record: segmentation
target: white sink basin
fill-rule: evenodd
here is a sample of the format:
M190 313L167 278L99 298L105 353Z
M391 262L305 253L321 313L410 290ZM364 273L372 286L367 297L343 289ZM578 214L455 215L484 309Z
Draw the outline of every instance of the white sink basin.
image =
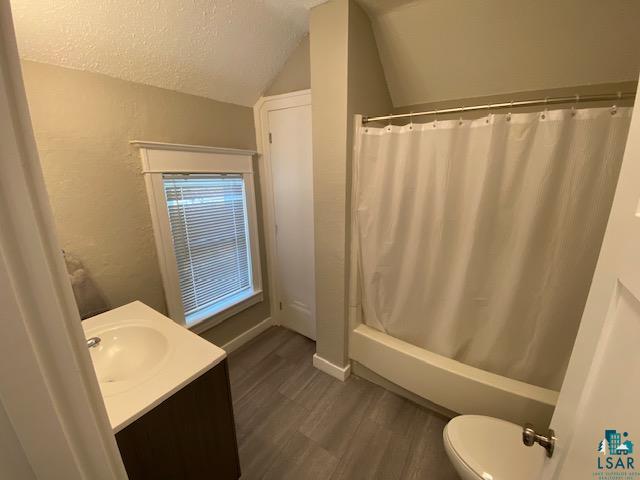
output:
M131 322L103 328L92 329L86 332L90 337L97 336L102 341L96 346L89 349L99 383L104 396L116 394L137 385L151 377L159 371L168 357L169 351L169 341L166 335L158 329L151 326Z
M222 361L226 356L225 351L194 334L165 316L138 301L131 303L82 321L85 338L100 337L101 341L97 346L88 349L113 431L116 433L139 418L199 376Z

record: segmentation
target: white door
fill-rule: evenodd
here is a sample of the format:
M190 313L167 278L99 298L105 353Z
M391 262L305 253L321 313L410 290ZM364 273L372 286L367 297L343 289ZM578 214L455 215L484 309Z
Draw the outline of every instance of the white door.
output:
M610 479L640 478L640 455L632 449L640 449L640 317L640 109L636 109L633 116L622 168L602 248L574 349L551 424L557 436L556 450L552 458L547 460L538 477L546 479ZM534 445L532 454L540 455L545 451ZM625 445L630 451L617 450L615 445Z
M315 310L313 195L311 117L311 104L271 110L268 112L269 144L274 203L276 260L275 264L277 302L275 306L277 322L314 340L316 336Z

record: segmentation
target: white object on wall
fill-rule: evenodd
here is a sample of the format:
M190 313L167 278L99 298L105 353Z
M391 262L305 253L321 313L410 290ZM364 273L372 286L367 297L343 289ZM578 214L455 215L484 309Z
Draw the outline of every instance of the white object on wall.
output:
M67 251L63 251L63 254L69 278L81 318L87 318L104 312L108 310L108 305L106 300L99 290L93 279L87 271L80 259Z

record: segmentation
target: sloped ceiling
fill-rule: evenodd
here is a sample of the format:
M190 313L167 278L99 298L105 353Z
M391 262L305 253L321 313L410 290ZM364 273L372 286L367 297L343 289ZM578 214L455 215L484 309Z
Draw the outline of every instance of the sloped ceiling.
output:
M194 0L172 1L149 0L11 0L20 54L25 59L108 75L113 77L242 105L252 106L279 71L290 54L308 31L308 9L323 0Z
M479 97L525 91L637 80L640 61L640 0L358 0L367 11L371 19L388 86L395 107L458 99Z

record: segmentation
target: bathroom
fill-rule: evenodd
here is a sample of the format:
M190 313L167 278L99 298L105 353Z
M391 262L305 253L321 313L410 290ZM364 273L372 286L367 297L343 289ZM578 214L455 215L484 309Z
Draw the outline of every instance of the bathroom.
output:
M632 354L640 339L640 262L633 248L640 239L640 119L633 109L640 70L640 2L633 0L485 0L214 0L203 2L0 0L1 158L8 171L0 177L0 273L3 335L0 339L0 478L14 479L200 479L521 479L636 478L633 443L640 432L640 416L635 410L640 362Z

